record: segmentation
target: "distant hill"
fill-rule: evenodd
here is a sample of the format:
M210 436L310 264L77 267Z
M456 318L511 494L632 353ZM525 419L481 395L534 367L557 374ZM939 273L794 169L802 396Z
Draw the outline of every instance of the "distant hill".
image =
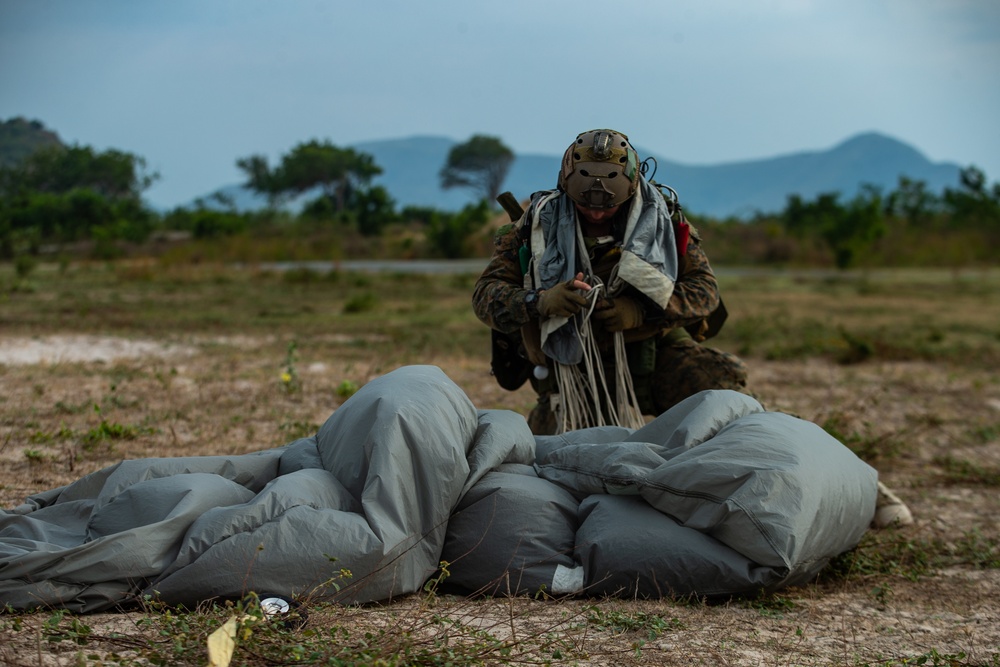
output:
M921 153L907 144L877 133L867 133L853 137L828 150L799 153L767 159L700 167L686 166L657 159L660 165L656 178L677 190L686 208L694 212L719 217L746 217L758 212L776 212L784 209L789 195L796 194L811 200L821 193L838 192L845 199L854 196L863 184L877 185L887 192L896 189L900 176L927 183L929 190L940 193L947 187L957 187L961 166L947 163L932 163Z
M795 153L771 158L704 166L691 166L672 161L653 151L637 146L641 158L653 157L657 164L655 179L676 189L688 212L720 218L749 216L783 210L791 193L811 200L821 193L839 192L844 200L854 195L863 184L873 184L888 192L896 188L901 175L926 183L930 191L941 193L945 187L956 187L961 166L949 163L932 163L916 149L889 136L865 132L826 150ZM465 189L441 190L438 174L456 140L435 136L415 136L406 138L356 143L351 148L370 154L385 172L373 181L387 188L399 208L411 205L455 211L472 202L473 194ZM0 122L0 167L14 165L42 146L62 145L59 136L38 121L18 117ZM518 154L503 186L522 200L535 191L554 187L561 155ZM239 185L229 185L214 191L230 197L240 211L264 208L266 199ZM309 195L289 204L295 210ZM210 194L201 198L214 207Z
M876 133L864 133L851 138L827 150L796 153L772 158L704 166L689 166L669 160L656 153L637 146L641 158L654 157L657 163L656 180L676 189L684 206L690 213L722 218L751 216L757 212L778 212L784 209L791 193L811 200L821 193L839 192L844 199L851 197L865 184L877 185L887 192L896 189L900 175L926 183L929 190L940 193L946 188L958 186L959 164L933 163L913 147L890 137ZM385 172L373 181L386 187L400 208L409 205L433 207L444 210L457 210L472 200L472 193L463 189L441 190L438 175L455 141L444 137L415 136L407 138L357 143L352 148L370 154ZM561 155L518 154L503 186L522 200L535 191L554 187ZM265 200L237 185L221 189L242 209L260 208Z
M16 117L9 120L0 122L0 167L14 166L40 148L48 146L59 146L63 144L57 134L45 128L41 122L36 120L28 120L22 117Z

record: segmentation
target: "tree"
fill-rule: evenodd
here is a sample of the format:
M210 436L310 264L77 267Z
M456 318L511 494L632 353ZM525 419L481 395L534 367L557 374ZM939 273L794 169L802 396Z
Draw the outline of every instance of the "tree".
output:
M384 187L376 186L366 189L361 189L353 192L351 209L355 212L358 229L363 236L377 236L386 225L396 220L395 202Z
M266 157L261 155L253 155L246 158L237 159L236 165L246 174L247 178L244 186L267 197L271 208L275 207L280 191L277 187Z
M886 204L887 213L904 218L912 225L924 228L937 212L940 207L940 199L933 193L928 190L925 181L913 180L905 176L900 176L897 189L888 196Z
M835 227L826 231L824 237L828 244L834 251L836 265L840 268L849 268L858 264L859 259L872 244L884 235L886 230L884 214L884 204L881 193L876 186L864 185L858 195L846 206Z
M954 225L968 227L991 227L995 229L1000 221L1000 184L994 184L991 191L987 186L987 179L983 171L974 166L970 166L960 171L960 189L946 188L943 195L944 204L951 214Z
M836 267L844 269L856 265L866 249L885 233L884 206L881 194L875 186L865 185L857 196L845 206L840 204L836 193L821 193L814 202L805 202L797 195L791 195L783 217L784 226L789 232L801 238L815 236L823 240L833 254Z
M468 204L460 212L451 213L432 211L428 226L428 237L434 252L446 258L454 259L466 256L466 246L469 236L476 230L481 228L488 218L489 213L488 202L484 199L475 204Z
M139 199L141 195L159 176L154 173L146 173L146 160L133 154L113 149L98 153L92 147L75 145L70 147L52 146L43 148L35 152L16 166L0 170L0 187L8 197L18 192L42 192L56 194L67 193L76 189L86 189L112 200Z
M13 166L0 168L0 254L7 257L38 252L43 244L58 244L78 240L96 240L104 251L114 250L111 242L118 239L141 241L151 231L153 215L142 205L141 194L158 176L145 172L145 162L141 157L118 150L99 152L88 146L58 146L43 147Z
M280 165L271 170L266 157L259 155L254 155L238 160L236 165L247 174L246 186L259 193L267 195L272 201L281 196L299 195L318 187L335 206L335 210L339 212L345 209L352 192L359 187L366 187L373 177L383 172L368 154L338 147L327 141L312 140L297 145L282 157Z
M482 198L491 203L496 200L514 158L513 152L496 137L481 135L474 135L465 143L457 144L450 149L445 166L440 171L441 186L446 189L457 187L467 187L480 194Z

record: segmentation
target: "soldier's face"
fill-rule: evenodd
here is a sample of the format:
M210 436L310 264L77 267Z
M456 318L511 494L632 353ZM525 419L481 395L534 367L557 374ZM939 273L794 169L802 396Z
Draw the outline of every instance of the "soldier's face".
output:
M606 221L613 217L619 209L621 205L608 208L592 208L586 207L578 203L574 203L579 215L587 222L591 224L598 224Z

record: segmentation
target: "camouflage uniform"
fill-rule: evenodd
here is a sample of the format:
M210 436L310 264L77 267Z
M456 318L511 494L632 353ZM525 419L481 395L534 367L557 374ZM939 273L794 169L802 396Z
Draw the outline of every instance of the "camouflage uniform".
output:
M720 304L718 285L695 229L685 221L675 222L675 232L679 238L688 237L687 245L679 255L679 273L668 305L663 311L641 296L637 299L644 303L645 317L642 326L624 332L630 370L643 413L656 416L690 395L706 389L729 389L745 391L747 374L744 364L734 355L700 345L695 339L706 326L706 320ZM527 229L523 218L518 223L502 226L495 238L495 250L490 262L476 283L473 296L473 308L478 318L493 329L513 335L532 319L524 300L526 293L518 250L526 243ZM540 398L528 421L535 435L555 433L555 418L550 408L550 397L557 390L551 373L545 381L530 380ZM591 249L593 271L606 282L619 256L614 247L601 256L602 248ZM611 340L606 332L595 328L595 339ZM622 219L616 227L623 228L626 206L619 213ZM613 355L605 355L605 366L613 365Z

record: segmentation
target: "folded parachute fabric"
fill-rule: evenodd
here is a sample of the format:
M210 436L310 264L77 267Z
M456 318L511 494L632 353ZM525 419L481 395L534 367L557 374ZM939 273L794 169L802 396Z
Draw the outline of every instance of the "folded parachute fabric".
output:
M460 591L499 594L687 595L722 596L775 590L810 579L833 557L857 545L875 513L877 473L815 424L765 410L752 398L730 391L702 392L637 430L603 427L535 438L520 415L504 410L477 410L462 390L437 367L408 365L370 382L333 413L315 436L252 454L124 461L65 486L29 497L22 506L0 513L0 603L15 609L54 607L87 613L127 604L148 593L170 604L192 605L211 598L240 598L250 591L353 602L379 601L417 591L444 560L448 562L446 585Z

